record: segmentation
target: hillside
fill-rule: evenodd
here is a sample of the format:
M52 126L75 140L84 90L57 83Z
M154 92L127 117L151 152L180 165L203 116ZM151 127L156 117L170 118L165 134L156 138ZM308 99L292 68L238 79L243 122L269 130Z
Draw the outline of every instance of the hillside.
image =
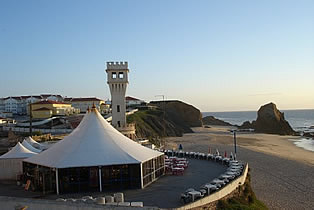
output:
M127 123L136 123L136 133L139 138L157 139L161 137L181 136L185 133L191 133L193 132L190 127L202 126L201 115L200 111L194 107L183 102L179 101L165 101L165 103L161 102L151 102L151 104L157 107L155 110L147 110L139 111L127 117Z

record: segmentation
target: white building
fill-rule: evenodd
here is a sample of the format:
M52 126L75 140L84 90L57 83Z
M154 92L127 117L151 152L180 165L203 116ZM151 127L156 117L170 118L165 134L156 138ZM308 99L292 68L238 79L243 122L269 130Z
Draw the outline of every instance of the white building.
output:
M6 97L8 98L4 98L4 100L5 112L9 112L15 114L19 114L17 113L22 112L21 97Z
M63 102L63 97L60 95L46 94L41 94L40 97L41 95L42 99L46 100L50 100L54 101Z
M69 103L75 108L80 110L81 113L86 113L87 109L93 107L91 106L95 105L98 111L102 113L102 104L104 104L104 101L101 99L94 97L88 97L84 98L66 98L65 97L64 102Z
M6 111L5 110L4 98L0 98L0 114Z
M29 104L35 103L42 100L52 100L60 102L64 101L61 95L43 94L42 95L28 96L16 96L12 97L12 96L0 99L0 113L6 112L8 113L24 115L29 113Z
M126 106L128 107L137 106L142 104L146 102L145 101L129 96L128 96L125 98L126 102Z

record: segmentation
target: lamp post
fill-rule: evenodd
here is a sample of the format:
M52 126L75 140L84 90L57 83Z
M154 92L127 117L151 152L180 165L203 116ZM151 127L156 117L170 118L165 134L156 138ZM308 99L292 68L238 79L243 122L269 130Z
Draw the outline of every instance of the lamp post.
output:
M236 156L237 152L236 141L236 130L231 130L231 133L233 133L234 143L234 147L235 157L236 159L237 154Z
M165 128L166 130L165 125L165 99L164 101L165 97L164 95L155 95L155 97L162 97L163 101L163 135L162 140L164 140L163 137L165 138L166 134L166 132ZM165 142L162 143L165 144Z
M29 111L30 123L29 127L30 125L29 130L29 135L32 136L32 100L29 105Z

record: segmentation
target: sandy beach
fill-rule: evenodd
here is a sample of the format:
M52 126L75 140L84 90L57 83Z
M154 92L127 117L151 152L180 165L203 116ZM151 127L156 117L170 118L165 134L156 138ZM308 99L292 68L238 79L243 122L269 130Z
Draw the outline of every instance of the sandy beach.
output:
M314 153L310 151L305 150L294 145L293 141L300 138L296 136L283 136L267 134L247 133L243 133L239 132L237 135L237 145L251 150L268 154L274 155L279 157L297 161L314 166ZM233 145L233 137L229 130L233 127L221 126L212 126L209 128L200 127L198 128L193 128L194 134L187 134L181 138L169 138L170 142L174 142L174 145L170 144L169 145L170 148L176 145L177 141L189 143L191 138L195 140L200 143L218 144L229 145Z
M248 162L250 166L252 175L252 184L257 197L261 200L271 209L311 209L314 205L313 196L314 198L314 152L307 151L294 145L293 140L299 137L248 133L238 133L237 136L238 151L237 155L238 159ZM167 148L177 148L177 145L182 144L185 151L193 151L208 152L209 146L213 152L217 147L221 153L234 151L233 138L229 131L230 127L214 126L210 128L194 128L195 133L186 134L182 137L173 137L167 138Z

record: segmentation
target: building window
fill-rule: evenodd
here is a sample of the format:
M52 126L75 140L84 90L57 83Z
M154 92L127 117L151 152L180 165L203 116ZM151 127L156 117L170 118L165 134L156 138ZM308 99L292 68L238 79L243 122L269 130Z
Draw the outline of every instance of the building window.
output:
M123 72L119 72L119 79L123 79L124 75Z
M116 72L112 72L112 79L116 79L117 77L117 73Z
M120 112L120 107L121 106L117 105L117 112Z
M120 121L117 121L118 127L121 127Z

